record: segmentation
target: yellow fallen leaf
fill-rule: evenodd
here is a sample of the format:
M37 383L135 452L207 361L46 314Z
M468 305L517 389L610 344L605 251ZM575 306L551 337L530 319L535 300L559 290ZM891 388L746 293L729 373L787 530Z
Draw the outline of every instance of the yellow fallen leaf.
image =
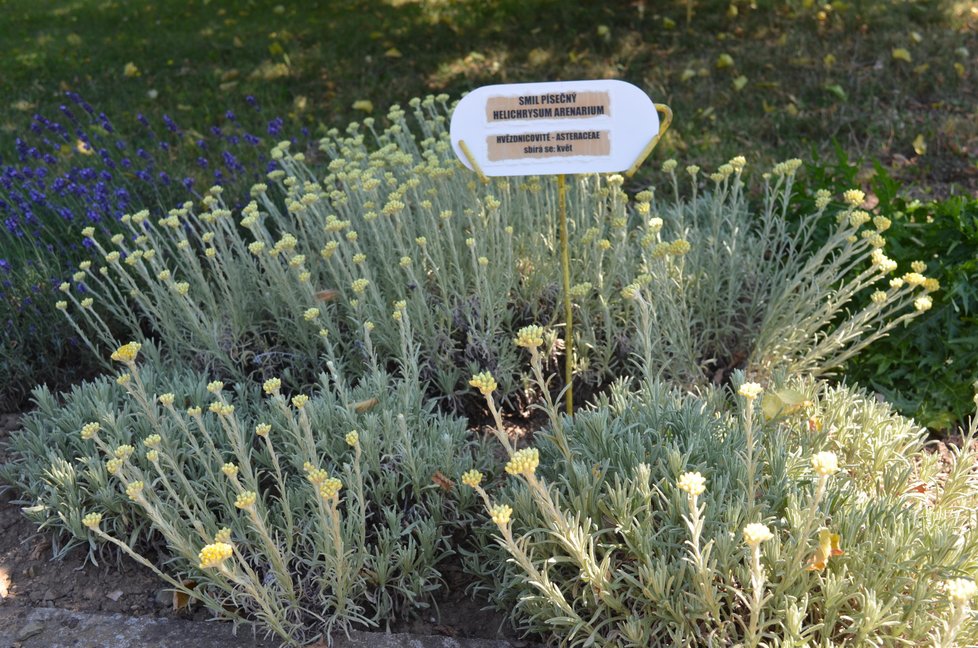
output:
M680 78L681 82L686 82L695 77L697 74L695 71L689 68L683 70Z
M830 557L844 555L840 547L841 538L839 534L833 534L828 529L822 528L818 534L818 545L809 565L806 569L809 571L824 570Z
M718 69L723 69L731 67L734 65L734 59L730 55L726 53L721 53L718 57L714 66Z
M385 51L384 56L390 58L400 58L404 55L395 47L392 47Z
M796 390L786 388L768 392L761 397L761 410L766 420L770 420L780 416L787 416L806 409L812 405L811 401L807 400L804 394Z
M738 92L742 90L747 84L748 80L746 76L741 75L734 79L732 83L734 90Z
M373 113L373 103L369 100L362 99L354 102L352 106L352 109L362 111L366 113Z
M956 61L953 66L955 70L959 77L963 79L966 75L966 71L964 65Z
M796 105L790 102L785 109L785 110L790 116L795 117L799 115L799 111Z
M675 29L676 25L675 21L667 17L663 17L662 22L664 29L669 30Z
M923 37L920 33L916 31L912 31L910 34L911 39L914 43L918 44L923 41Z
M125 64L123 71L124 77L131 78L140 76L140 70L133 62L129 62Z
M924 137L922 134L918 134L914 140L912 145L915 152L919 155L924 155L927 150L927 145Z
M829 53L824 56L823 61L823 65L828 69L832 68L836 62L836 58L833 54Z
M894 60L901 61L908 63L912 63L912 57L910 53L907 49L903 48L894 48L891 53L891 55Z

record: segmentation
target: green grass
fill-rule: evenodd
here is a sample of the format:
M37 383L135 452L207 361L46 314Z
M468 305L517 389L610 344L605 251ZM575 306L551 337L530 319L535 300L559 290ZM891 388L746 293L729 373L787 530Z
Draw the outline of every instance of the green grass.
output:
M303 3L197 1L140 3L77 0L73 2L0 2L0 47L9 54L0 61L0 95L6 99L0 122L4 140L11 139L37 107L51 107L65 88L77 91L110 116L168 113L202 128L220 122L227 107L242 106L244 94L256 95L269 115L281 115L310 127L341 124L358 115L351 105L358 99L370 99L378 112L389 104L434 91L458 94L481 84L537 80L617 77L633 82L675 109L676 122L659 155L675 154L710 165L740 152L765 160L826 150L836 139L855 157L878 157L901 171L901 176L945 194L978 185L978 64L978 15L972 2L907 2L799 3L693 2L692 22L686 27L686 3L631 2L586 3L450 0L343 0ZM719 70L715 63L722 53L730 54L734 65ZM912 62L894 59L893 48L906 48ZM126 63L135 64L140 76L124 76ZM741 91L733 85L740 76L747 79Z

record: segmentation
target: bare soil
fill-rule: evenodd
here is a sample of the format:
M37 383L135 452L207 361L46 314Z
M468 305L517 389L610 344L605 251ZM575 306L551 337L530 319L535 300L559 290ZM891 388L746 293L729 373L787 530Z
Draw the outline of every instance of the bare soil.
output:
M9 490L0 495L0 607L51 607L88 613L121 613L136 616L150 616L202 620L211 618L211 612L199 606L174 610L172 595L165 583L149 570L125 558L96 564L89 561L84 547L76 548L60 559L54 559L50 539L24 516L13 492ZM460 570L446 569L447 591L436 601L438 610L410 622L400 622L388 628L393 632L408 632L416 634L488 639L505 638L517 646L531 643L520 641L503 614L487 610L488 602L473 599L464 593L470 579ZM18 428L20 414L0 414L0 464L5 463L5 440L7 435Z

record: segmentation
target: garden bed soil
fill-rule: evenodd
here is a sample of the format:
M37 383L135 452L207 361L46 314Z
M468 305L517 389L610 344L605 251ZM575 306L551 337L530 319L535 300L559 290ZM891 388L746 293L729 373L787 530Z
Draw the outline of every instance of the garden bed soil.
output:
M54 559L50 538L23 515L12 491L8 490L0 496L0 607L53 608L88 613L119 613L128 615L186 619L201 621L212 618L211 613L200 605L174 610L171 590L149 570L127 559L100 561L97 565L87 560L86 547L76 547L60 559ZM444 575L448 590L437 601L437 610L413 621L393 623L380 631L405 632L420 635L440 635L459 638L506 639L514 646L531 644L519 639L504 615L487 609L488 602L467 596L465 590L470 581L459 569L446 569ZM5 444L7 435L18 428L20 414L0 414L0 465L6 461Z

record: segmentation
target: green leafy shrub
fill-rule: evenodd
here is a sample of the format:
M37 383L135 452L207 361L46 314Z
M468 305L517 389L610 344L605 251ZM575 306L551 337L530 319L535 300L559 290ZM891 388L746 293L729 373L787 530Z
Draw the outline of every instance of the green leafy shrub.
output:
M450 496L434 477L473 465L473 448L462 422L435 415L414 384L393 384L385 373L368 374L353 390L332 365L313 395L283 396L277 378L264 383L265 399L253 388L239 385L232 396L220 383L188 370L163 369L152 359L145 368L136 364L137 345L130 343L113 355L127 365L115 383L104 378L75 388L60 406L44 388L35 392L38 409L26 418L25 429L10 439L11 460L2 473L31 504L27 513L56 536L63 550L77 542L110 543L152 568L176 589L206 604L215 614L253 621L293 646L336 631L371 626L425 609L442 583L439 567L453 551L452 537L474 499ZM141 554L163 547L166 567L157 567Z
M481 530L479 545L468 555L468 567L483 577L483 587L526 630L553 634L563 644L621 646L710 645L946 645L974 643L978 628L968 610L978 569L978 536L969 521L978 493L972 477L974 427L946 476L939 476L939 458L924 451L923 431L862 391L794 379L763 394L759 384L743 383L733 408L719 389L692 396L651 380L634 389L620 382L592 408L571 419L557 419L534 447L515 451L501 473L483 485L484 475L474 470L463 479L480 494L494 524Z

